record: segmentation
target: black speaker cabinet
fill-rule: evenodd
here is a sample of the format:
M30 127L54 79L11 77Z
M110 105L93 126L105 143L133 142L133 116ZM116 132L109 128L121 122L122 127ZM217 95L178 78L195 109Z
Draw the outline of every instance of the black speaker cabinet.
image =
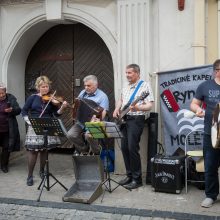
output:
M73 165L75 176L76 181L74 183L71 187L63 197L63 201L68 202L88 203L89 204L93 202L95 200L103 193L102 184L102 183L104 179L104 171L102 162L99 155L87 156L88 155L84 156L79 155L81 156L73 156Z
M157 155L151 159L151 182L152 186L155 191L165 192L172 193L181 193L182 187L183 189L184 177L184 156L167 156Z
M148 128L148 135L147 160L147 167L146 180L146 184L150 184L151 182L151 158L155 156L157 153L158 134L158 113L152 112L151 111L150 116L147 120Z

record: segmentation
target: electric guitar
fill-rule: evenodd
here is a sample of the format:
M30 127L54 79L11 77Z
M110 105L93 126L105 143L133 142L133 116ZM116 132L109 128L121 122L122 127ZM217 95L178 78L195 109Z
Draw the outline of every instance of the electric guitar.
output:
M117 122L116 123L121 127L124 123L125 125L125 119L124 121L125 116L130 110L129 106L130 107L131 106L135 106L140 100L144 100L149 94L150 93L145 91L141 93L141 95L136 98L131 104L129 103L128 103L124 106L117 119Z

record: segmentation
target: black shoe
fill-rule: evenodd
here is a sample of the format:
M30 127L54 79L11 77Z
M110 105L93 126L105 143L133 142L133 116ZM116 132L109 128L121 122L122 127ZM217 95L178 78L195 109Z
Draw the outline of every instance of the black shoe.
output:
M1 169L4 173L8 173L8 167L6 166L2 167Z
M32 186L33 184L33 176L29 176L27 179L27 182L26 182L28 186Z
M130 177L126 177L126 178L118 182L120 185L124 185L128 184L132 182L132 178Z
M130 190L133 189L140 187L143 185L142 182L136 182L134 179L132 182L126 185L124 185L125 188Z

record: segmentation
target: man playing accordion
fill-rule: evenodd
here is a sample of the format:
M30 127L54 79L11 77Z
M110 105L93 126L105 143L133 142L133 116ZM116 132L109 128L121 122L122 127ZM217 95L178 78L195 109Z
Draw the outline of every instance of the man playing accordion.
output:
M67 134L67 138L74 144L75 150L74 154L88 153L90 151L95 154L100 154L100 149L97 140L92 138L88 135L85 135L86 131L85 126L85 122L92 121L102 120L105 118L106 114L109 109L109 100L106 94L102 90L98 89L98 81L96 76L92 75L88 75L83 79L84 85L84 90L81 91L77 99L75 104L76 116L74 125L70 129ZM90 147L86 144L85 139L89 143Z

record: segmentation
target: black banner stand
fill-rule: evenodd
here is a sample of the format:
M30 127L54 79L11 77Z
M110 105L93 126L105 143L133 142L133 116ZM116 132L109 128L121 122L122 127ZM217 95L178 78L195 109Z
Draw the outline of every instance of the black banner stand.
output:
M47 150L48 142L48 136L65 136L66 131L60 119L52 118L30 118L30 121L34 130L37 135L43 135L44 137L44 145L46 149L47 154L46 157L46 162L45 167L46 169L43 176L44 176L41 181L41 182L38 187L38 190L41 190L39 196L37 200L39 202L44 186L48 191L57 183L59 183L66 191L68 190L53 174L49 172L49 168L48 149ZM50 187L50 184L49 177L51 177L56 181Z
M115 122L105 122L101 121L103 122L86 122L85 125L87 129L88 129L92 137L96 139L101 139L103 144L104 142L105 144L105 140L109 138L123 138L123 136ZM110 176L110 172L108 166L110 159L108 145L104 145L106 149L107 153L106 157L107 163L105 171L106 173L106 178L103 182L102 185L104 185L107 191L111 193L112 192L120 186L128 190L127 188L122 185L120 185L117 181L113 180ZM118 185L116 187L112 189L111 182L112 181Z

